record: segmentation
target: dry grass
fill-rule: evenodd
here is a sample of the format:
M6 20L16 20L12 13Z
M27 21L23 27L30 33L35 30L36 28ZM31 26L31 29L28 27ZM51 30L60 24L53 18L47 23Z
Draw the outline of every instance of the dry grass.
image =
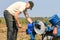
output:
M24 29L19 29L18 33L17 40L29 40L30 39L29 35L26 34L25 31L27 27L26 25L23 25ZM0 24L0 40L7 40L7 29L6 25L2 24ZM41 36L37 35L36 36L36 40L41 40Z

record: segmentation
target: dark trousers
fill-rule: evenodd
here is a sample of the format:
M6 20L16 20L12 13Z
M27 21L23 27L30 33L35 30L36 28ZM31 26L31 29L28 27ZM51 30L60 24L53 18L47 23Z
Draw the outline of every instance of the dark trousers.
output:
M4 12L4 17L6 21L7 29L7 40L17 40L17 35L18 29L16 25L16 23L14 17L15 16L12 16L6 9Z

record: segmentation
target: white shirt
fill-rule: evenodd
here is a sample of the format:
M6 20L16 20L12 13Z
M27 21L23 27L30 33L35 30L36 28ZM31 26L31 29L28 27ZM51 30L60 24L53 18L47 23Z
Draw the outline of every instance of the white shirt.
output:
M24 11L26 7L26 3L24 2L16 2L14 3L7 8L6 11L7 9L10 13L10 14L14 15L15 12L19 10L21 12L23 12Z

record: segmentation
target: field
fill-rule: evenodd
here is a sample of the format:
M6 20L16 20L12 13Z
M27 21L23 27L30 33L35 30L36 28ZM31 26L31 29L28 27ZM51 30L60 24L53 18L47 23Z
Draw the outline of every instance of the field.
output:
M18 32L17 40L30 40L29 34L28 36L26 33L27 25L28 23L25 18L20 18L19 20L22 25L23 29L17 28L19 29ZM7 29L6 24L4 18L0 18L0 40L7 40L7 35L6 37L7 33ZM36 17L31 19L34 21L35 20L40 20L44 22L48 22L48 18L47 17L41 18L43 17ZM41 35L36 34L38 35L36 35L36 40L41 40Z

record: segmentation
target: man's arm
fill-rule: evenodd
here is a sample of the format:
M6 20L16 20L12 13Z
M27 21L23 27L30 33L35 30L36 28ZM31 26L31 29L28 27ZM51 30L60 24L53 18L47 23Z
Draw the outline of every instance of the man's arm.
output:
M25 9L24 14L28 22L32 23L32 20L29 16L27 12L27 9L26 11Z
M14 14L15 22L16 20L16 25L19 27L21 27L21 24L19 22L18 17L21 12L19 10Z

